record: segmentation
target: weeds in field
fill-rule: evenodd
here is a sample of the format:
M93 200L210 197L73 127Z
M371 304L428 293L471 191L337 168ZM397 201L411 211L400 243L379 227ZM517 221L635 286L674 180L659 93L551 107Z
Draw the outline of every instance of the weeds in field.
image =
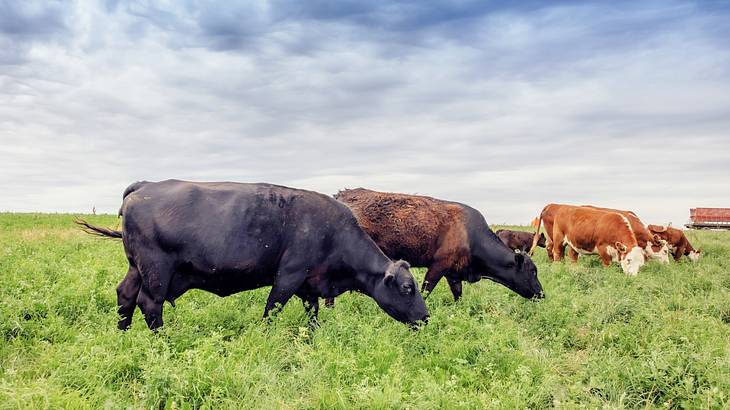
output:
M692 232L688 237L705 251L699 263L647 264L637 278L624 276L617 265L605 270L595 258L582 258L578 264L549 264L541 248L535 258L547 298L538 302L525 300L501 286L487 281L465 286L463 299L455 305L446 285L441 283L429 298L430 324L416 332L386 316L371 299L353 293L341 296L335 309L321 309L321 327L311 330L300 302L294 299L268 324L261 321L268 288L222 298L200 291L191 291L178 300L177 307L165 306L165 326L157 335L148 331L138 310L129 332L116 331L115 288L127 269L121 242L90 238L72 226L73 215L0 214L0 407L135 408L237 407L278 408L493 408L591 407L728 408L730 399L730 233ZM118 219L110 216L83 216L93 223L114 226Z

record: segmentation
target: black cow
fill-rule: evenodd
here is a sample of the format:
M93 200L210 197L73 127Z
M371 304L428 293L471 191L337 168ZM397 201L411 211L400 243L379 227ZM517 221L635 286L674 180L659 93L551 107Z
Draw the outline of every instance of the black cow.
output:
M513 250L518 250L524 253L528 252L531 248L535 234L529 232L500 229L495 232L498 238L508 247ZM545 248L546 246L546 239L544 234L540 233L537 244L535 245Z
M171 302L190 289L202 289L221 296L272 285L264 312L266 318L273 309L283 306L294 295L300 296L313 321L318 313L318 297L333 297L349 290L358 291L373 298L384 311L397 320L411 324L427 319L428 312L407 263L389 260L362 229L346 206L327 196L313 192L268 184L204 183L170 180L161 182L136 182L124 192L120 214L123 218L123 231L107 230L79 221L89 232L111 237L121 237L129 264L129 271L117 288L121 330L130 326L135 306L139 306L150 329L162 326L163 301Z

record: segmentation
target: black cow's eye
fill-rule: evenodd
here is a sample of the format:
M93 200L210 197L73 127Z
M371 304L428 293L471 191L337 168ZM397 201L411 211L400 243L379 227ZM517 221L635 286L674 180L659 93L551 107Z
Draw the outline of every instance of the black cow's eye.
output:
M404 294L409 294L411 293L413 288L412 285L408 284L404 284L403 286L402 284L402 290Z

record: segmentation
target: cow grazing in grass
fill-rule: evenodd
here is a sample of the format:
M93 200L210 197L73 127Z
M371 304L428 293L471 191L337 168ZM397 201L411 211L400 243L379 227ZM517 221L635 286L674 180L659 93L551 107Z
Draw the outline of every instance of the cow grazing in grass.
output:
M648 259L656 260L662 263L669 263L669 248L666 241L659 236L650 232L634 212L608 208L604 208L587 205L582 206L611 212L616 212L626 217L629 221L637 241L639 245Z
M430 293L445 275L455 301L462 295L462 281L477 282L483 277L502 284L525 298L544 297L543 290L537 276L537 267L526 254L517 254L503 244L490 229L483 216L476 210L463 204L421 196L378 192L359 188L340 191L334 198L344 203L352 210L360 225L389 257L406 260L413 266L428 267L422 288L423 292Z
M518 250L523 253L528 252L531 248L533 240L535 234L530 232L509 230L505 229L500 229L495 232L498 238L509 248L516 251ZM546 244L546 239L544 234L540 232L537 244L537 246L545 248Z
M623 271L630 275L636 275L645 261L644 253L639 246L628 219L619 213L590 208L569 205L549 204L541 212L538 224L538 233L540 224L544 223L547 236L547 243L546 247L551 260L560 261L564 256L565 245L571 248L576 252L571 254L571 260L576 261L578 254L598 254L605 266L609 266L612 261L619 262ZM538 235L534 236L533 244L537 241Z
M121 330L130 327L135 306L140 308L150 329L162 326L163 301L173 302L189 289L202 289L221 296L272 285L264 311L264 317L296 295L301 298L312 319L316 320L319 297L331 298L349 290L359 291L373 298L384 311L397 320L411 324L427 319L428 311L406 262L390 260L361 228L348 208L330 197L318 193L268 184L218 183L203 183L170 180L161 182L137 182L125 191L120 213L123 217L122 231L112 231L79 221L90 232L109 237L121 237L129 264L128 273L117 288Z
M675 261L679 261L682 256L687 256L693 263L698 261L702 251L699 249L695 250L686 237L683 231L679 229L667 226L653 225L649 225L648 228L651 232L666 240L669 246L670 251L674 257Z

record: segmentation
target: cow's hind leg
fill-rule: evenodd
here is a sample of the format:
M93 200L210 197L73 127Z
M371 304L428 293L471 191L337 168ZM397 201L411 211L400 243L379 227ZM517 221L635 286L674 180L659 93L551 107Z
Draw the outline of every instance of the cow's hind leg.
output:
M548 240L546 243L546 251L548 259L549 262L553 262L553 253L552 255L553 249L553 245L552 241Z
M552 246L553 261L560 261L563 259L564 255L565 246L563 242L564 237L560 234L555 234Z
M173 272L173 265L170 261L164 260L158 260L153 263L149 263L139 266L141 278L141 287L137 299L137 303L145 318L146 323L151 330L155 330L163 325L163 304L166 299L169 285Z
M127 330L131 325L134 310L137 305L137 298L140 290L141 282L141 278L138 270L133 266L131 264L125 277L120 283L117 288L117 296L118 312L120 319L118 322L118 328L121 330Z

